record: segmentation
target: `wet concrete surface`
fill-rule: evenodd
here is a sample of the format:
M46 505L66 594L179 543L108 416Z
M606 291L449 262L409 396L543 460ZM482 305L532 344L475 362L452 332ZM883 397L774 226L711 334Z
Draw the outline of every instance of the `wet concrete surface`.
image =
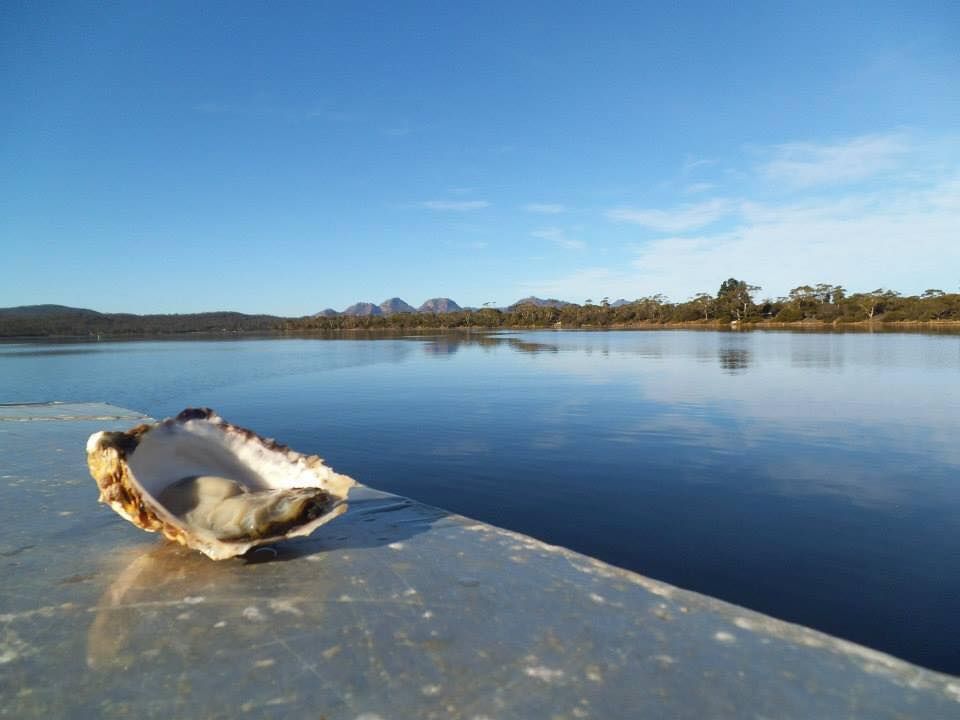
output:
M960 718L960 679L929 672L877 652L625 571L587 557L416 502L361 486L351 493L350 511L311 536L255 552L244 558L218 562L137 529L97 502L97 490L85 467L84 444L92 431L125 429L148 419L138 413L98 404L0 406L0 717L210 718L297 717L361 720L400 718L810 718Z

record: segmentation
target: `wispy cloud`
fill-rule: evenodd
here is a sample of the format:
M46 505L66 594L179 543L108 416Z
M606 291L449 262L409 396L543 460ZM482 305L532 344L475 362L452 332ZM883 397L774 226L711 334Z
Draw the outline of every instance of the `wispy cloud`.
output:
M619 295L612 288L618 288L624 285L622 274L603 267L589 267L578 270L559 278L544 280L532 280L520 284L520 292L524 294L533 294L539 296L554 297L582 303L586 297L596 301L605 296L615 297Z
M565 212L566 208L563 204L553 203L530 203L523 206L523 209L528 212L540 214L560 214Z
M485 200L465 200L461 201L453 200L428 200L416 203L417 207L438 211L472 211L486 208L491 206L491 203Z
M700 182L687 185L684 189L685 194L696 194L706 192L713 189L716 185L714 183L704 182Z
M536 230L530 233L532 237L552 242L561 247L571 250L583 250L587 245L582 241L575 239L569 237L564 229L556 227L549 227Z
M691 156L687 156L681 169L681 173L685 176L702 169L716 164L716 160L709 158L699 158Z
M701 291L714 292L724 277L738 277L763 287L762 296L779 297L801 283L842 282L852 293L882 286L913 294L930 287L957 290L956 268L960 266L960 171L960 137L919 138L905 133L869 134L834 143L788 143L767 148L768 162L759 165L746 161L723 176L724 197L671 207L618 207L605 212L610 221L644 227L632 237L622 228L615 231L625 238L621 250L629 255L626 262L606 268L590 267L568 275L527 282L528 286L564 298L576 298L586 292L631 297L661 292L680 302ZM785 201L783 193L770 191L770 180L775 177L790 191ZM661 235L650 240L651 229Z
M731 212L733 208L729 201L719 198L696 204L689 204L666 210L656 209L638 209L626 207L611 209L606 212L606 217L616 222L624 222L636 224L663 232L682 232L704 227L713 223Z
M882 172L896 167L910 148L906 138L902 133L888 133L862 136L830 144L803 142L782 144L773 148L773 157L759 167L761 175L772 181L784 184L794 188L808 188L816 186L849 184L870 178Z
M960 225L960 178L921 191L880 191L838 200L811 201L792 204L744 203L737 227L731 231L705 235L664 237L641 246L633 263L637 285L654 286L679 300L696 290L713 290L720 277L735 276L763 286L765 295L782 296L798 284L840 280L852 290L864 290L885 286L907 292L920 292L919 284L955 282L955 278L943 269L960 267L960 244L955 231Z

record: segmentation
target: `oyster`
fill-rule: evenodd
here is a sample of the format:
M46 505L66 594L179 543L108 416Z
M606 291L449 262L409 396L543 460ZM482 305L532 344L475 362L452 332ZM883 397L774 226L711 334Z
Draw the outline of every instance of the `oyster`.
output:
M307 456L223 420L212 409L188 409L173 418L151 425L139 425L126 432L97 432L89 438L86 449L89 469L100 490L99 500L139 527L150 532L159 531L172 540L198 550L216 561L240 555L254 547L309 533L347 510L346 498L355 481L328 468L318 456Z

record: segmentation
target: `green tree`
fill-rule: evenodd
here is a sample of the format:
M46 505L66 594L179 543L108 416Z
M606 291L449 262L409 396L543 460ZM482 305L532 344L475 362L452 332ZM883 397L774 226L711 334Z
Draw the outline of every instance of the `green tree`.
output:
M848 300L862 311L868 320L872 320L878 315L886 311L893 300L899 297L899 293L881 288L879 288L870 292L851 295Z
M718 315L723 315L738 322L747 319L755 309L752 295L762 289L758 286L750 285L744 281L730 278L722 283L717 295Z
M703 314L703 317L705 321L709 320L710 314L714 309L715 303L713 296L708 293L699 293L692 298L691 302L695 304Z

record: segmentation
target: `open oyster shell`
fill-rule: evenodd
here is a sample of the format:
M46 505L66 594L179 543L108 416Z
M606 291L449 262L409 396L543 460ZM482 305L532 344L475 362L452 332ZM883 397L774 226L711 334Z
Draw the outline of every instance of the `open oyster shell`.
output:
M150 532L161 531L167 538L200 551L216 561L240 555L254 547L308 534L347 510L346 498L355 481L328 468L318 456L307 456L223 420L212 409L186 409L176 417L151 425L139 425L126 432L97 432L87 440L88 467L100 490L100 500L135 525Z

